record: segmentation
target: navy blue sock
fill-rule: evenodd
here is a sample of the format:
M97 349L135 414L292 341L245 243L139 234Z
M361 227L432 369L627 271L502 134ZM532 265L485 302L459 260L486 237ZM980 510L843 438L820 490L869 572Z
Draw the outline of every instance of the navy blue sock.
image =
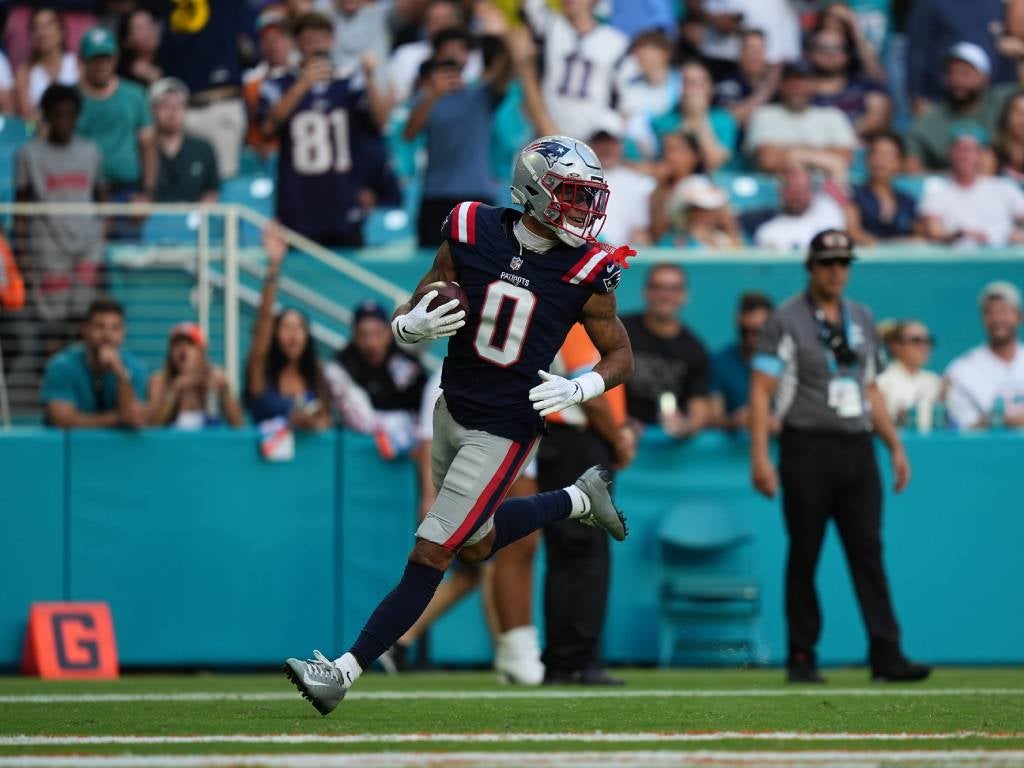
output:
M501 504L494 514L495 537L491 555L503 547L551 523L568 517L572 509L572 502L568 493L563 490L557 490L524 497L508 499Z
M433 596L444 575L443 571L426 565L409 562L398 585L383 599L371 615L350 651L364 670L396 642L420 617Z

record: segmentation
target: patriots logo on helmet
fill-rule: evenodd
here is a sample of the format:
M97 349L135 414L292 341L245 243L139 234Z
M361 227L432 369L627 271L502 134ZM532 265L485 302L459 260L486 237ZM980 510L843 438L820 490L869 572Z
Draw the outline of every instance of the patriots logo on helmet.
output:
M551 168L558 160L572 150L572 147L566 145L558 142L550 141L536 143L528 147L526 151L533 151L543 156Z

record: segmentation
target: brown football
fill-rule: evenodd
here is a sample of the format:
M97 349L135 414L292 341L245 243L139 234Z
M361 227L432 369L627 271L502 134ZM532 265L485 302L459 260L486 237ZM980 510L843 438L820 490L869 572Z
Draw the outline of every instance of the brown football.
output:
M459 300L459 308L469 314L469 304L467 295L457 282L436 281L425 286L413 296L411 303L415 307L425 294L435 289L439 294L428 304L428 309L432 310L454 299Z

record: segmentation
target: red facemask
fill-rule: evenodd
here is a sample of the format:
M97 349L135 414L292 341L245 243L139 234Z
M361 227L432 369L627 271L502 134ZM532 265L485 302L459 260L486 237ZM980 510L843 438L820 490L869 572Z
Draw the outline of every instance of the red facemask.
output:
M605 221L609 192L607 184L597 181L587 180L577 177L566 177L548 171L541 179L541 183L552 195L552 201L541 214L547 223L580 239L592 243L599 233Z

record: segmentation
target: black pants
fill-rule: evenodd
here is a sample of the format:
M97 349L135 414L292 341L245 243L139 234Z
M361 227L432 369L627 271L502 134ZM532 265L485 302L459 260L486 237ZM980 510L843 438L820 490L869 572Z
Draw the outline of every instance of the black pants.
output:
M609 538L603 529L582 525L573 520L561 520L544 528L547 567L544 594L546 644L542 659L548 669L555 672L574 672L599 666L600 642L607 606L610 572ZM563 488L577 479L586 469L595 464L611 465L611 451L609 445L593 432L564 425L550 425L549 435L542 440L538 453L538 483L541 491Z
M820 634L821 617L814 579L828 519L834 519L843 546L872 649L876 652L899 646L899 630L892 605L882 559L881 527L882 489L871 434L851 434L821 433L785 430L780 439L780 472L784 513L790 542L786 573L786 611L788 626L790 659L815 659L814 650Z
M429 198L425 197L421 199L417 223L418 241L419 247L424 248L436 247L440 246L443 240L441 232L446 218L455 206L467 198ZM489 200L477 198L480 203L489 204Z

